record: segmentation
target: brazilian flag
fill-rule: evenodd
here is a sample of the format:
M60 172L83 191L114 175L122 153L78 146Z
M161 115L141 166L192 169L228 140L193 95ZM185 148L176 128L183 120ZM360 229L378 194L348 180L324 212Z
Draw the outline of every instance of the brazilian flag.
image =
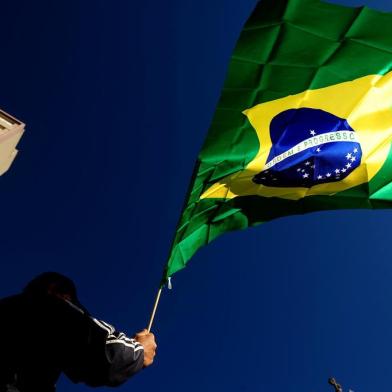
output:
M197 250L225 232L246 228L283 216L323 210L363 208L392 208L392 14L378 12L365 7L355 8L340 6L314 0L263 0L256 7L241 33L230 62L224 87L206 140L198 158L186 203L179 224L163 280L184 267Z

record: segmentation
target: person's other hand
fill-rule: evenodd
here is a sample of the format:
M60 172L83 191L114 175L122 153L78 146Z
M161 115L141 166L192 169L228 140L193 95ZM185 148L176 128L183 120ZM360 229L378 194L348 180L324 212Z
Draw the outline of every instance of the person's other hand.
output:
M144 330L140 332L135 335L134 339L143 345L144 349L144 367L150 366L153 362L156 352L157 345L155 341L155 337L153 333L147 331L147 329L144 329Z

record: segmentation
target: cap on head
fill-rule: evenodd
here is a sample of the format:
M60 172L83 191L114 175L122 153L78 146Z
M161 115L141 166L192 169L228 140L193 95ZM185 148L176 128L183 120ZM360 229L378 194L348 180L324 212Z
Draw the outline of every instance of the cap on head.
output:
M76 287L73 281L69 278L59 273L55 272L46 272L39 275L29 282L24 289L23 292L28 294L39 295L45 295L49 294L59 296L66 299L70 300L72 302L77 302L77 298Z

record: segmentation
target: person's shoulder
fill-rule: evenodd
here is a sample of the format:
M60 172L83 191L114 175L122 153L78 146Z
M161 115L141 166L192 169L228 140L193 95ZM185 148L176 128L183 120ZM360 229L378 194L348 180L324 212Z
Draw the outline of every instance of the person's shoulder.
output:
M46 304L48 310L47 314L50 314L51 323L59 328L65 328L68 335L72 334L87 333L91 327L92 322L91 318L86 310L81 308L70 301L58 298L53 296L48 296Z

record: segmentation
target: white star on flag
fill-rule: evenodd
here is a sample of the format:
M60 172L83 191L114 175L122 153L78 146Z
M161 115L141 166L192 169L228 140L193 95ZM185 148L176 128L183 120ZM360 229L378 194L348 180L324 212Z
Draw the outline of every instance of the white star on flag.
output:
M353 152L356 153L358 152L358 149L356 148L354 148Z
M336 174L340 173L340 171L341 170L337 169L335 171Z
M310 129L310 134L313 136L317 133L312 129L311 131Z
M351 159L352 155L353 154L349 153L346 155L346 157L348 160Z
M320 152L321 150L319 146L316 150L316 152Z
M331 175L331 173L327 173L326 176L326 177L330 177Z
M304 173L303 176L303 178L305 178L309 177L309 174L308 173Z

